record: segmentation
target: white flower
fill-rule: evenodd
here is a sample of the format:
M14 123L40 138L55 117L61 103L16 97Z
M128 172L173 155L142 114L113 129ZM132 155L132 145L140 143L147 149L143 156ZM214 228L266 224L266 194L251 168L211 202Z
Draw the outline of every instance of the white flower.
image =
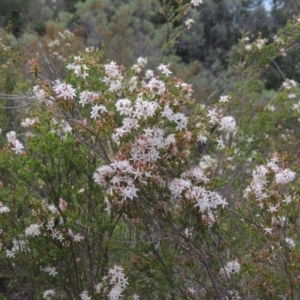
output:
M276 35L275 34L273 38L276 43L280 44L284 44L283 40Z
M59 272L57 272L55 267L47 267L42 270L47 273L51 276L55 277L58 273Z
M287 56L285 48L280 48L279 53L283 56Z
M256 45L258 49L262 49L262 47L266 44L268 40L266 39L259 39L256 41Z
M110 277L110 283L116 285L120 286L123 290L128 284L128 281L126 277L125 278L124 270L122 267L118 266L114 266L114 268L109 269L108 274L109 279Z
M137 59L137 64L141 66L142 67L146 66L147 62L147 58L145 57L146 58L140 57Z
M281 184L285 184L289 182L294 180L296 175L297 174L289 169L285 169L279 172L275 175L275 179L276 183Z
M217 192L211 192L206 190L205 188L197 186L194 186L190 191L189 193L186 193L186 196L191 199L196 199L197 203L193 207L198 207L200 212L203 213L207 212L209 214L211 211L211 209L215 209L220 205L224 208L224 207L229 204L225 201L227 200L222 198Z
M269 161L268 160L267 167L268 167L272 169L275 173L279 171L280 169L280 168L277 163L278 163L278 158L279 157L275 156Z
M103 283L99 283L95 285L95 292L97 293L101 293L101 291L103 287Z
M296 81L288 79L287 78L283 84L283 87L288 90L292 89L292 87L296 87L297 85Z
M247 51L251 51L252 50L252 46L253 45L249 44L245 46L245 48Z
M297 103L293 105L293 109L297 111L298 112L300 112L300 102ZM299 122L299 119L298 120Z
M209 123L212 125L214 125L218 123L219 121L219 115L215 107L214 109L210 110L208 110L208 114L207 115L210 119Z
M236 260L228 262L221 270L220 273L221 275L225 275L225 273L227 277L230 277L231 275L239 273L241 269L240 263Z
M34 236L32 237L40 235L41 231L40 233L40 225L36 224L33 224L31 225L25 229L25 232L26 236Z
M292 202L292 199L290 195L289 196L285 196L285 199L283 201L284 203L289 204Z
M92 107L91 116L92 119L95 119L99 117L99 111L100 113L107 112L107 110L105 106L101 105L96 105Z
M296 94L289 94L288 97L289 99L293 99L296 98Z
M73 237L74 241L75 242L79 242L85 238L79 234L74 235L71 229L69 229L68 232L69 236Z
M12 244L13 242L13 246L11 250L6 250L6 257L9 258L14 258L16 253L16 252L21 251L21 252L25 251L29 251L31 250L27 248L29 247L26 247L25 241L21 240L13 239Z
M21 240L13 239L12 244L13 242L13 246L12 251L29 251L28 247L26 247L26 244L24 240Z
M89 53L94 52L94 47L93 46L91 47L87 47L85 48L85 52Z
M47 207L51 213L56 214L58 214L58 210L54 204L49 204L51 205L47 205L49 206Z
M38 86L37 85L33 87L33 91L34 95L38 98L36 99L42 100L46 98L46 94L45 91Z
M179 179L174 179L169 185L169 189L174 197L175 198L180 198L181 194L184 190L189 189L192 185L192 184L189 180Z
M208 183L210 181L209 178L206 177L204 173L204 170L197 166L195 167L194 167L182 175L185 176L192 176L194 180L198 183L205 182L203 183Z
M243 299L239 296L239 292L233 289L234 290L229 290L228 293L232 296L234 297L229 298L233 300L238 300Z
M186 25L189 30L192 25L193 23L194 25L194 20L190 18L185 21L185 25Z
M145 73L146 80L147 79L149 79L154 77L154 72L151 70L147 70Z
M88 91L85 91L81 92L79 97L80 99L79 103L80 103L84 108L85 104L87 104L95 100L99 99L99 95L96 93Z
M137 197L137 191L140 189L138 189L133 185L129 186L126 186L121 192L122 197L123 195L122 201L124 201L128 198L132 200L133 200L134 197Z
M162 64L161 63L157 69L167 76L170 76L168 75L173 73L169 70L167 65Z
M156 110L159 106L157 102L153 101L142 101L144 100L140 97L138 97L135 104L133 113L133 117L138 118L136 119L151 117L154 115Z
M135 64L132 66L132 70L137 73L140 73L141 71L141 66L139 64Z
M129 82L129 89L130 91L134 91L136 89L138 81L138 77L137 76L133 76L129 81L128 84Z
M209 155L204 155L201 160L199 165L201 169L206 169L212 166L216 163L216 160Z
M111 77L115 77L119 75L119 72L118 67L114 61L109 62L111 63L105 65L105 72L107 76Z
M151 78L151 79L147 85L152 93L160 95L164 93L166 89L165 90L165 86L164 82L161 81L155 78Z
M265 232L265 234L272 234L272 228L266 227L264 228L263 228Z
M91 300L92 299L89 295L88 297L88 292L87 291L83 291L80 295L81 300Z
M122 293L128 284L127 278L125 276L123 268L122 268L118 266L114 266L116 267L112 268L108 271L108 275L103 277L102 281L109 284L113 286L112 287L108 294L108 299L111 300L118 300L123 299L122 297ZM100 293L103 287L103 283L101 283L96 285L96 293ZM137 294L133 294L133 299L138 300L139 296ZM81 300L89 300L89 298L84 298Z
M111 168L115 171L119 170L122 171L128 171L128 172L132 170L132 166L131 166L129 161L127 160L116 160L112 162L110 166L111 166Z
M221 127L219 128L222 129L228 132L234 132L236 128L236 124L235 119L231 116L227 116L222 118L221 117L220 124Z
M186 116L182 113L177 113L173 115L172 119L177 125L175 129L180 131L186 128L188 120Z
M285 242L286 242L289 248L293 248L297 245L296 244L293 239L287 237L286 239L285 237Z
M272 206L274 205L270 205L267 211L271 213L277 212L278 210L278 206L280 205Z
M15 131L11 131L7 133L6 136L7 139L9 143L12 143L16 141L16 133Z
M51 235L53 239L56 239L60 241L61 242L65 239L61 233L57 232L54 232L54 230Z
M54 218L50 218L52 219L49 219L46 225L47 230L53 231L52 230L55 224L54 223Z
M267 104L266 109L272 112L274 112L276 109L274 105L268 105Z
M202 0L192 0L191 3L192 4L195 6L199 6L197 5L202 4Z
M55 290L53 289L49 290L44 291L43 296L43 298L48 299L50 298L48 297L55 296Z
M161 113L162 116L167 118L168 120L172 121L173 119L174 114L173 110L168 106L170 105L166 105L164 108L164 109Z
M221 136L219 138L218 136L217 143L217 149L221 150L225 148L225 144L224 141Z
M198 139L196 139L200 142L205 144L206 143L208 139L206 135L202 133L201 132L198 136Z
M79 234L77 234L73 236L74 240L74 242L79 242L85 238Z
M110 300L119 300L123 298L121 292L122 294L123 288L121 286L117 285L115 287L114 285L108 295L109 299Z
M109 88L108 90L112 92L115 92L121 89L122 87L122 81L120 80L111 80L109 83Z
M254 140L252 136L250 137L246 140L248 142L246 143L250 143L249 144L253 142L253 140Z
M229 95L224 95L226 96L221 96L219 100L219 102L228 102L231 98L231 96Z
M116 109L122 116L123 114L126 115L131 116L133 108L132 109L132 104L130 100L126 98L122 98L124 99L119 99L115 104Z
M24 148L24 147L20 141L19 140L15 140L17 141L13 142L14 147L12 147L12 149L15 153L16 154L22 153L22 151Z
M73 70L75 75L79 76L85 79L88 75L88 71L87 73L88 68L85 64L79 65L72 64L68 64L66 68L70 70Z
M2 202L0 202L0 214L5 213L10 211L9 207L5 206L4 206Z
M69 84L64 83L60 83L58 80L53 87L54 90L58 97L62 98L66 100L72 100L75 95L75 89Z
M15 251L11 250L6 250L6 257L9 258L14 258L15 256Z
M192 293L190 294L195 295L196 293L196 289L195 291L194 287L188 287L187 289L189 293Z
M39 120L37 119L33 119L27 118L21 122L21 126L27 128L25 127L29 127L34 124Z

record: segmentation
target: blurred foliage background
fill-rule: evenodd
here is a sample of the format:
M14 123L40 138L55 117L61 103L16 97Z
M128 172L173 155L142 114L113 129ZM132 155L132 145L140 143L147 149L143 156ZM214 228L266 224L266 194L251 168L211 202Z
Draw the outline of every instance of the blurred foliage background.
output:
M148 57L150 67L154 67L164 60L172 63L172 72L193 85L196 91L195 98L204 102L215 101L234 80L231 70L234 63L234 49L243 32L247 32L249 37L259 34L270 41L278 29L284 27L288 19L299 14L300 2L288 0L259 1L255 0L222 0L204 1L203 5L184 12L184 17L180 20L169 18L178 6L178 2L187 4L189 0L88 0L84 1L68 0L1 0L0 19L2 42L16 53L17 58L12 62L22 69L28 58L37 56L43 50L60 77L65 75L61 62L65 61L70 53L74 54L88 46L100 47L106 45L105 57L125 66L132 65L138 56ZM299 76L299 54L276 61L262 76L265 90L276 90L281 84L283 77L292 78ZM184 20L193 17L194 25L177 37L174 46L166 51L161 50L174 29L184 25ZM6 84L0 86L2 92L12 92L19 81L15 78L5 78ZM13 53L1 51L1 68ZM24 68L23 75L27 79L31 79ZM67 30L74 35L61 36Z
M83 1L69 0L0 0L0 127L4 134L10 130L19 131L18 122L24 111L29 109L29 102L23 97L12 98L4 95L32 95L33 78L29 68L29 61L35 59L47 80L65 79L66 73L65 66L70 55L76 55L87 47L105 48L105 58L127 67L135 63L136 59L141 56L148 58L148 67L154 69L161 63L171 63L172 74L193 85L196 102L208 105L216 102L221 95L228 94L242 75L236 71L238 63L236 53L237 45L241 38L247 36L251 41L258 37L272 41L278 29L283 28L292 16L299 15L300 1L284 0L219 0L205 1L202 5L189 9L178 11L179 8L191 2L187 0L87 0ZM265 67L255 85L257 97L262 104L272 98L286 78L298 80L300 69L300 51L294 51L292 55L278 58ZM190 18L194 19L194 24L188 30L185 25L185 21ZM291 124L291 129L295 129L295 124Z

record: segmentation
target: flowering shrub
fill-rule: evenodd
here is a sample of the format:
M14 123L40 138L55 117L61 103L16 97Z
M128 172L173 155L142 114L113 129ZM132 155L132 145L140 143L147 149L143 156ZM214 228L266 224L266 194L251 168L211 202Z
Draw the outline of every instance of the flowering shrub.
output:
M145 70L145 75L140 74L147 64L147 59L141 57L128 73L114 63L100 64L101 52L88 48L86 54L73 58L68 67L70 73L67 82L55 82L52 87L42 80L34 89L37 99L46 105L22 122L27 138L22 140L15 132L7 133L8 147L1 152L9 176L3 178L3 193L7 193L7 187L15 186L17 195L21 195L25 184L30 188L26 194L26 200L13 196L16 207L22 207L22 215L18 217L17 208L6 207L7 225L4 229L3 251L6 257L14 261L12 271L27 269L21 261L24 256L30 257L34 271L31 278L43 278L47 273L49 278L46 282L41 280L40 291L45 297L80 297L87 300L97 292L112 299L120 297L127 285L127 280L110 289L106 289L105 269L112 264L120 264L127 269L128 279L152 273L153 280L160 282L160 288L155 287L153 291L159 298L166 293L164 286L173 286L176 269L164 266L162 255L166 252L175 263L176 257L182 257L182 262L176 267L181 268L187 265L184 256L192 249L186 248L197 227L210 228L216 221L218 214L227 206L227 202L214 188L209 169L195 166L191 161L196 143L200 139L204 142L209 130L209 118L204 116L204 107L199 109L203 116L187 118L186 109L194 105L191 87L180 80L169 76L171 72L167 65L159 65L157 74L151 70ZM235 131L234 117L226 116L220 119L220 131L226 135ZM147 293L153 289L141 281L141 287L126 288L134 294ZM191 279L180 283L181 293L187 294ZM28 293L38 293L33 283L23 283ZM190 229L189 220L193 215L197 220ZM13 232L9 231L10 225L17 230ZM122 249L122 256L115 254ZM162 222L169 224L165 229ZM50 253L46 258L42 253ZM111 285L116 279L110 279ZM172 250L174 242L177 247Z
M228 95L221 96L219 101L207 107L194 101L192 86L173 76L170 65L160 64L155 71L147 69L147 59L142 57L127 70L113 61L102 63L103 51L91 48L76 56L67 64L68 76L65 81L45 79L36 61L31 60L31 69L38 78L34 91L38 106L21 122L22 130L6 132L7 144L1 151L0 216L1 220L0 249L1 273L9 278L10 296L18 290L32 299L39 297L46 299L156 299L234 299L275 298L280 294L296 300L300 292L297 284L299 280L298 221L299 202L297 181L298 163L296 154L279 151L281 146L277 136L286 129L286 121L299 118L299 104L294 103L299 91L295 80L285 80L281 89L268 103L257 100L255 90L261 69L277 56L281 56L296 47L300 32L298 19L293 19L271 44L260 37L252 43L244 37L237 50L241 63L236 70L244 75ZM201 1L191 1L196 7Z

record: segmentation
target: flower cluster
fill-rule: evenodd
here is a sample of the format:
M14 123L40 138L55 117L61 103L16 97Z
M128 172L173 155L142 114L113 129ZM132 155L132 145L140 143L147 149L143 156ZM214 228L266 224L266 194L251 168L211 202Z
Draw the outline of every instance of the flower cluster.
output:
M49 274L49 275L54 277L59 273L57 272L55 267L47 267L43 269L44 271L45 272Z
M75 56L74 58L74 62L67 65L66 68L73 71L73 72L76 76L81 77L84 79L86 79L88 76L88 66L87 68L86 64L82 63L82 58L79 56Z
M166 162L172 158L176 160L179 153L178 147L182 147L182 141L190 142L192 137L188 130L189 120L182 110L181 105L189 101L190 91L183 82L177 84L179 93L174 100L162 101L162 96L170 92L167 88L165 81L161 80L158 76L154 77L154 72L148 69L145 74L146 81L136 82L136 86L140 86L138 97L121 97L124 88L128 87L131 79L127 79L114 61L104 65L104 81L110 91L112 82L119 81L120 85L118 89L120 96L113 105L103 106L102 93L85 90L80 93L80 104L91 107L92 111L90 119L96 119L101 115L102 124L112 114L119 118L115 123L120 125L114 127L109 139L122 147L125 141L126 152L110 158L110 163L100 166L93 175L95 182L104 188L107 192L106 202L107 206L107 211L111 211L111 204L123 203L129 200L140 199L139 191L143 189L148 183L154 179L160 187L168 187L174 198L181 196L181 192L177 192L181 186L180 182L189 182L185 197L195 202L195 207L199 207L199 212L208 214L211 221L215 219L212 213L218 206L224 207L228 204L218 193L206 190L202 185L208 182L204 169L197 167L181 175L186 179L164 179L158 168L158 162L163 158ZM221 117L217 115L216 120L220 125L220 129L228 133L235 131L236 123L232 116ZM142 67L146 65L146 60L140 58L133 69L140 72ZM166 65L160 65L157 69L167 76L171 73ZM113 199L113 203L108 203L109 199ZM147 75L151 71L151 76Z
M194 23L194 20L190 18L189 18L185 21L185 25L186 25L189 30Z
M208 222L208 224L212 224L215 220L215 216L213 212L215 210L220 206L224 208L229 204L217 192L211 191L206 190L204 186L198 184L208 183L209 181L205 174L205 171L199 167L197 167L188 171L182 175L183 179L175 179L169 183L169 188L175 201L177 198L177 201L184 198L197 203L193 206L199 208L199 212L202 214L202 218Z
M252 174L252 181L250 185L245 189L244 193L244 197L249 198L252 194L255 200L259 202L262 206L262 200L267 199L270 195L271 191L268 191L268 185L270 185L270 181L267 179L269 175L269 179L273 178L273 181L278 184L287 184L295 179L296 173L288 168L284 168L280 167L278 157L274 156L267 164L266 166L262 165L256 167ZM270 205L268 211L272 212L276 211L276 205L274 206Z
M58 98L61 98L65 100L72 100L75 95L75 90L70 84L62 83L58 81L56 81L55 86L54 84L53 88Z
M9 258L14 258L16 254L16 253L28 251L30 250L28 248L25 241L20 239L13 239L12 242L13 246L11 250L6 250L6 257Z
M6 134L6 136L8 141L11 145L12 146L11 148L15 153L16 154L22 154L24 151L24 147L22 143L16 138L16 133L15 131L11 131Z
M6 206L1 202L0 203L0 214L2 214L10 211L10 208Z
M113 268L109 269L108 274L108 275L103 277L102 279L102 283L96 285L96 289L97 293L100 293L107 294L109 300L117 300L122 298L122 293L128 284L128 280L125 276L123 267L118 266L114 266ZM135 299L139 299L137 295L134 295Z
M283 83L283 87L287 90L291 90L292 88L297 86L297 82L294 80L290 79L286 79Z

